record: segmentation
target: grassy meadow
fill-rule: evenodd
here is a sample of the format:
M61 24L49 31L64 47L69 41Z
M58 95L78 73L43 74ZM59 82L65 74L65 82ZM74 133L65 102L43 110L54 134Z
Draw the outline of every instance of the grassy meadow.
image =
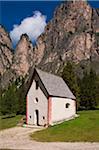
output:
M22 115L17 115L12 117L0 116L0 130L13 127L16 126L22 117Z
M78 142L82 141L87 142L99 142L99 110L95 110L91 111L82 111L78 112L79 115L81 115L77 118L76 119L65 122L58 125L53 126L48 128L41 131L38 131L32 134L31 136L33 140L44 142L73 142L78 141Z

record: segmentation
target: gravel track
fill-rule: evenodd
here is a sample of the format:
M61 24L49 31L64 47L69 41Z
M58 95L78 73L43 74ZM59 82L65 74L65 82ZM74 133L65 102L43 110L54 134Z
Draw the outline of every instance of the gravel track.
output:
M29 135L34 132L38 130L41 130L41 128L27 128L19 127L15 127L13 128L12 128L0 131L0 149L15 149L19 150L17 149L24 150L99 150L99 143L81 142L51 142L50 143L46 142L42 143L44 142L37 142L32 140Z

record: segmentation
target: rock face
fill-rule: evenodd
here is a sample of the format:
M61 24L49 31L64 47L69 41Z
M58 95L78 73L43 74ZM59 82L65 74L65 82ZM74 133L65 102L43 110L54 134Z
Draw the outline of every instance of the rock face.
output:
M92 64L92 65L96 70L99 74L99 18L99 10L95 10L90 7L85 1L73 1L69 2L65 2L63 3L55 10L53 19L49 22L45 29L45 31L38 39L34 48L28 37L26 34L22 35L19 42L16 47L15 52L13 55L11 51L12 45L9 36L4 29L0 25L0 51L1 55L0 56L3 59L0 59L0 72L3 77L0 82L2 86L7 85L13 80L20 76L24 77L29 75L33 71L32 69L35 65L42 69L46 71L55 73L56 74L60 72L67 60L73 61L76 65L83 64L82 62L87 62L84 64Z
M8 34L2 26L0 24L0 74L3 75L5 71L9 68L10 68L10 67L12 63L12 56L13 58L12 49L12 44L10 38Z
M11 49L12 47L12 43L9 35L2 25L0 25L0 43L4 44L5 45Z
M30 67L31 68L33 65L33 46L30 40L29 41L29 37L25 34L23 35L22 35L18 44L17 45L14 56L13 57L13 63L11 68L15 71L18 76L22 76L24 77L28 72Z
M60 5L56 10L54 14L54 17L49 23L46 27L45 32L41 39L42 39L41 43L44 44L45 50L42 51L44 51L43 58L40 63L39 66L44 70L49 71L49 70L54 73L58 73L57 72L64 63L68 60L75 62L77 64L81 62L83 60L87 60L91 59L91 60L95 59L95 56L99 61L99 56L98 54L99 50L99 46L97 42L96 35L96 30L99 29L99 23L98 25L99 17L96 11L97 10L92 10L92 9L86 2L82 1L74 1L72 2L66 2ZM97 38L99 39L99 35Z
M21 77L23 77L24 78L27 74L28 76L29 70L34 64L33 57L34 49L32 44L30 40L29 41L29 37L25 34L23 34L20 39L20 40L17 45L15 51L16 52L12 54L14 55L11 55L11 65L7 67L9 67L8 70L6 65L5 73L3 75L2 73L0 84L0 86L3 90L6 87L18 78ZM6 50L6 55L9 55L9 59L10 57L9 52L12 53L10 52L12 51L7 51L5 48L4 51ZM6 63L7 60L5 58L4 62ZM3 71L1 72L4 72L4 68L2 69Z

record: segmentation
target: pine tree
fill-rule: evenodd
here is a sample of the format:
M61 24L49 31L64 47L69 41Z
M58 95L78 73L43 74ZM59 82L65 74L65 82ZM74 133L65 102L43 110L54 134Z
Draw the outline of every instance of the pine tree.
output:
M97 77L96 78L96 73L91 69L88 75L87 71L86 73L85 71L84 76L83 78L80 85L80 99L81 97L80 103L81 107L85 108L86 109L95 109L95 108L97 105L96 97L97 89L96 81Z
M76 97L78 100L79 98L79 88L77 82L77 77L74 72L73 64L72 64L68 61L64 68L63 67L62 77L73 93Z
M14 83L13 82L6 91L2 91L0 95L0 113L4 115L7 114L13 114L11 113L18 114L25 114L25 107L26 103L25 96L24 88L23 83L24 85L24 79L20 79L18 78Z

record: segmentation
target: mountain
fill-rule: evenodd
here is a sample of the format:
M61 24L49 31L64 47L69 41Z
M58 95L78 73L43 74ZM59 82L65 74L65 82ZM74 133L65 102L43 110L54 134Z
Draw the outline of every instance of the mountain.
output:
M46 27L45 32L41 37L41 43L45 45L44 54L43 53L43 58L39 64L40 67L44 70L49 71L49 70L54 73L56 73L62 68L64 63L68 60L72 61L76 64L78 64L83 61L91 61L91 62L95 61L99 61L99 42L98 44L99 36L98 37L96 33L98 31L99 27L99 17L96 11L91 8L86 2L82 1L75 1L71 2L65 2L58 7L55 12L53 18ZM99 71L99 67L98 70L96 71Z
M1 76L0 81L0 86L1 88L5 88L19 77L21 76L25 78L26 77L29 79L33 71L34 66L37 66L43 70L54 73L55 74L60 74L62 70L64 65L68 60L74 62L76 67L75 69L77 73L77 74L81 75L83 72L83 70L88 68L91 66L95 69L98 74L99 72L99 10L92 9L85 1L72 1L68 2L63 2L60 6L56 8L53 18L47 25L44 33L40 35L34 47L26 34L25 34L21 36L20 40L17 45L14 53L12 53L12 44L9 36L2 26L0 26L0 51L2 59L0 61L0 72Z
M27 75L30 68L34 65L33 62L33 53L34 49L32 44L30 40L29 41L29 37L25 34L23 34L20 38L20 40L17 45L14 51L11 56L12 56L10 60L11 60L11 63L9 68L6 67L5 72L4 71L4 67L1 69L3 70L1 76L0 81L0 85L1 89L4 89L10 85L14 81L18 78L23 77L23 78ZM6 51L6 55L10 54L8 53L10 52L11 54L11 51L9 47L8 46L8 51ZM7 60L7 56L4 61L5 63ZM5 49L3 50L6 50L6 46ZM0 49L2 48L1 46Z
M10 67L12 63L12 56L13 58L12 49L12 45L11 40L8 33L6 32L4 28L0 25L0 75L3 75L5 71L9 68L10 68Z
M25 34L24 33L21 37L19 42L16 47L14 56L13 57L13 63L11 68L13 69L18 76L22 76L24 77L28 72L29 68L33 66L33 46L30 40L29 41L29 37Z

